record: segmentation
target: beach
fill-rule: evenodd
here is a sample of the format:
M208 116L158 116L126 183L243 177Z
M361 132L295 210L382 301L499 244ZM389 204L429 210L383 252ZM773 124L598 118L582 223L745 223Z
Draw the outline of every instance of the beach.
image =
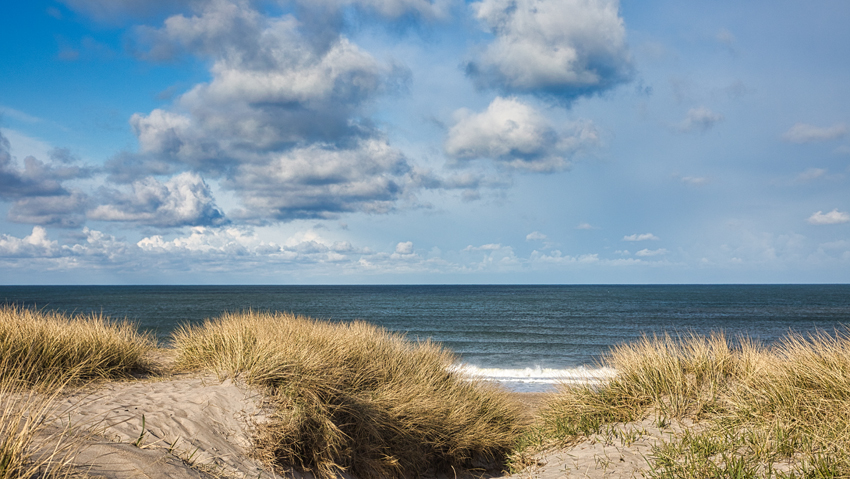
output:
M252 447L252 435L257 425L268 419L262 393L238 380L220 380L214 375L180 374L171 377L111 382L89 387L63 398L56 405L56 413L51 427L44 430L45 435L55 434L71 425L78 440L67 460L74 464L74 470L95 477L114 479L147 478L204 478L313 477L296 469L271 468L257 457ZM646 468L645 456L665 432L647 421L621 426L622 430L642 431L641 438L627 444L616 437L589 439L568 447L550 448L538 455L527 469L516 473L474 470L459 472L470 477L538 478L583 477L639 477ZM549 395L538 393L515 393L515 398L525 406L524 414L530 422ZM434 473L433 477L446 476Z
M158 346L152 336L131 323L94 314L74 315L7 306L0 308L0 456L7 458L1 478L65 477L70 473L104 478L147 477L315 477L319 478L586 477L774 477L791 474L841 477L850 470L850 337L846 329L805 334L791 332L773 344L716 333L652 336L611 348L594 375L581 368L560 380L545 369L490 369L464 366L455 353L438 343L416 340L364 321L341 323L277 312L244 311L174 328L169 347ZM553 392L527 392L524 386L555 383Z

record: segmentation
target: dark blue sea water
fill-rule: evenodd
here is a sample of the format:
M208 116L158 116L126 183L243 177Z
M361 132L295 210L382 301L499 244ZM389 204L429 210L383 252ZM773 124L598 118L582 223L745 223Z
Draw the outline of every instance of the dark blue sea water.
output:
M600 355L614 345L637 339L643 334L664 333L681 334L723 331L729 336L744 335L766 342L775 342L791 330L806 333L820 329L831 332L850 323L850 285L771 285L575 286L430 285L424 286L0 286L0 302L74 313L100 312L111 317L131 319L166 343L172 328L183 322L196 323L228 311L248 309L292 312L332 321L364 320L405 334L412 339L432 338L457 353L463 363L490 377L512 378L514 389L533 389L535 384L551 383L555 377L580 375L584 368L594 369Z

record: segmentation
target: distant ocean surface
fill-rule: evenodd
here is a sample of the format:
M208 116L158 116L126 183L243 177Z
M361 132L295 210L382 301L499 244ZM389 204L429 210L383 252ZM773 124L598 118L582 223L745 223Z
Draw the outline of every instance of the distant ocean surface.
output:
M743 335L767 343L777 341L791 330L806 333L822 330L831 333L850 324L850 285L702 285L592 286L414 285L408 286L0 286L0 303L75 313L101 312L107 316L132 320L167 344L170 332L180 323L196 323L219 316L222 312L243 310L286 311L341 323L361 319L407 335L412 340L431 338L459 355L459 367L498 381L515 391L547 391L557 380L586 380L587 376L605 373L596 366L601 354L613 346L640 338L644 333L701 334L722 330L729 336Z

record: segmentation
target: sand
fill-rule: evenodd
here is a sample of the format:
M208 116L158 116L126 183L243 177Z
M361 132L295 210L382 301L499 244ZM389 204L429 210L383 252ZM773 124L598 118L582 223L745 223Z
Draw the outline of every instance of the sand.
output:
M55 433L68 425L84 436L71 459L79 470L91 476L114 479L145 478L206 478L210 477L247 478L282 477L251 456L251 438L254 427L266 418L261 393L238 381L219 381L215 376L186 376L107 383L68 395L60 401L51 431ZM619 425L589 440L567 447L545 451L533 458L534 466L514 475L486 475L491 477L552 479L566 477L641 477L647 466L646 458L653 445L681 427L677 425L659 428L651 418L641 422ZM547 396L539 394L519 394L518 398L527 406L529 418L544 402ZM287 471L281 474L286 477L312 477L308 474Z
M595 435L584 441L566 447L550 449L533 457L537 464L521 472L506 477L521 479L592 478L642 478L648 470L647 460L654 446L665 440L669 440L671 435L681 433L684 428L695 427L688 423L673 423L660 428L655 418L650 417L641 421L614 425L605 429L603 433Z
M217 476L244 478L273 477L273 473L256 460L250 457L252 429L266 417L260 393L240 383L230 380L220 381L213 376L197 377L186 376L160 380L147 380L109 383L78 392L62 399L58 406L53 432L69 423L73 429L84 435L80 448L72 458L78 469L92 476L120 479L127 478L193 478Z

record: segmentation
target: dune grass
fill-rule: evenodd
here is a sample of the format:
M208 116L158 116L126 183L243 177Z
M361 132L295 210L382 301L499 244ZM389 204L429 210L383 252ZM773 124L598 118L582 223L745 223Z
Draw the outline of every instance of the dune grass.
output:
M56 434L43 434L54 412L56 399L65 387L64 383L53 384L51 393L38 392L19 381L2 378L0 382L0 479L27 479L37 477L47 479L66 476L68 470L64 464L71 446L62 433ZM0 363L4 370L16 368L5 357Z
M99 315L72 317L59 313L39 311L12 306L2 306L0 310L0 479L41 477L48 478L64 476L70 473L63 461L73 447L64 431L57 434L44 434L54 410L56 399L70 385L76 385L92 380L127 376L131 371L145 369L144 355L154 346L149 337L140 334L129 323L115 323ZM34 450L39 450L38 457L33 457Z
M140 334L134 325L125 321L112 321L98 314L69 316L62 313L29 309L13 306L1 306L0 311L0 354L6 361L0 372L1 379L21 381L30 386L48 385L52 387L67 380L80 381L125 377L134 371L145 371L148 366L144 357L154 348L154 342L149 336Z
M296 466L328 479L344 470L362 478L382 478L420 475L428 470L502 464L521 428L520 406L508 394L484 383L466 380L447 370L455 361L453 354L433 343L411 343L402 336L363 322L336 324L288 314L247 311L228 314L199 326L184 326L172 336L178 352L177 366L188 369L206 368L230 376L242 375L249 383L266 388L276 408L270 421L260 426L256 445L262 458L281 467Z
M658 445L648 459L651 477L666 478L750 477L850 477L850 338L844 330L833 334L820 333L806 337L792 333L775 345L766 348L746 339L731 341L720 334L679 338L653 337L615 348L604 358L603 364L619 371L614 379L598 387L564 387L543 412L541 426L534 432L540 440L573 441L598 433L603 425L640 419L653 414L661 421L686 420L696 425Z

